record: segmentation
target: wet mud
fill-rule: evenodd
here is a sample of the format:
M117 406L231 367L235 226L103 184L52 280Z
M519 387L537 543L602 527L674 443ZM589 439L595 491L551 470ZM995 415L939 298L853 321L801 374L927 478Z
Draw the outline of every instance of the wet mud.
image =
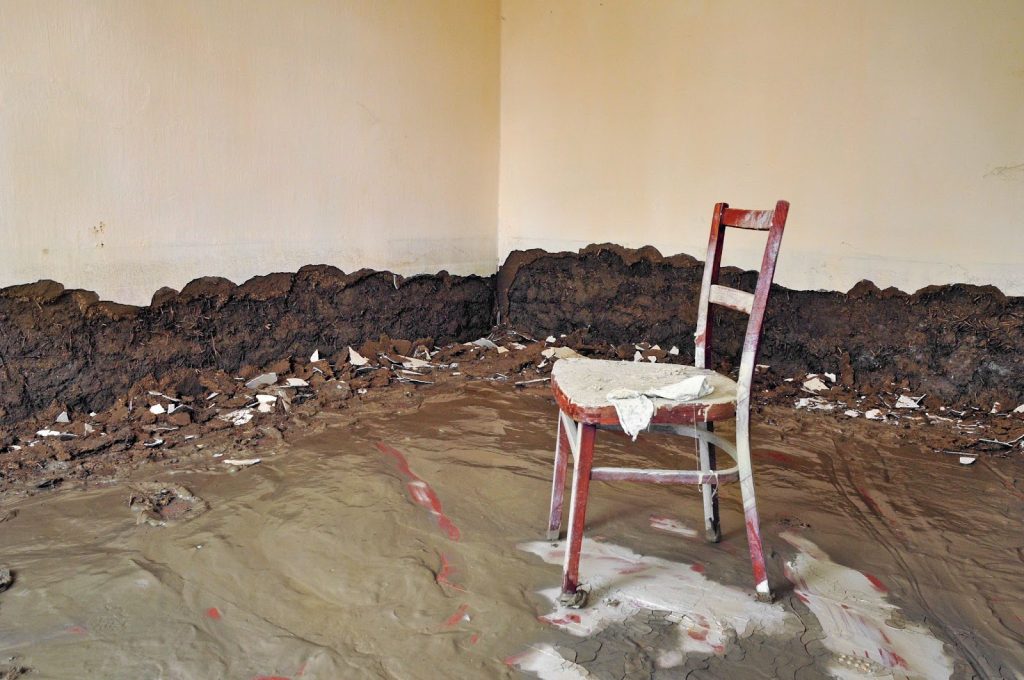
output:
M694 488L605 483L593 485L581 579L592 586L591 607L561 612L549 597L559 583L561 542L544 542L556 410L544 386L516 390L480 383L437 388L427 397L399 394L379 408L314 416L326 429L310 437L264 449L260 463L242 467L219 462L231 451L212 445L175 468L144 466L126 483L69 485L51 494L4 499L0 532L14 583L0 595L0 656L40 677L425 678L819 678L1012 678L1024 673L1024 588L1022 584L1024 469L1019 457L965 467L897 437L897 428L767 405L754 420L754 458L763 532L776 604L763 605L753 600L738 488L722 488L723 542L712 546L700 538L701 500ZM601 464L668 466L695 459L692 440L643 434L635 445L618 435L600 433L597 451ZM129 500L142 489L161 507L167 489L202 500L206 511L140 524Z
M0 290L0 447L5 446L5 429L52 407L88 413L108 408L135 383L149 376L158 381L175 369L215 369L232 373L295 357L307 357L316 349L327 359L347 349L384 336L443 343L485 335L492 326L493 282L488 278L450 276L445 273L404 278L388 272L364 270L348 274L328 265L309 265L294 273L279 273L256 277L240 285L215 277L199 278L178 291L166 288L156 291L151 306L135 307L99 300L95 292L65 289L61 284L48 280Z
M769 301L760 358L778 378L827 371L841 377L842 384L865 394L900 386L928 396L935 405L1013 408L1024 401L1024 297L1006 297L996 287L959 284L926 287L910 295L893 288L882 290L864 280L848 292L798 291L775 285ZM499 317L518 329L539 336L578 332L581 342L596 345L647 342L667 347L675 344L692 363L693 337L703 263L686 255L663 257L655 248L632 249L607 244L590 246L577 253L549 253L538 250L512 252L496 277ZM720 368L738 360L747 316L716 307L713 334ZM723 268L722 284L752 292L757 273ZM787 266L784 247L781 266Z

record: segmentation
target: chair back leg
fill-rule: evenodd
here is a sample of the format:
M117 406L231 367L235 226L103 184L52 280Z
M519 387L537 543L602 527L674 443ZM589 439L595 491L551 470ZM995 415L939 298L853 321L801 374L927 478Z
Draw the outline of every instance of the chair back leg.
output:
M772 602L772 597L767 578L767 569L761 537L752 470L749 430L749 411L744 408L738 410L736 422L736 441L737 461L749 552L754 574L755 587L757 599L764 602Z
M559 412L557 431L554 466L548 527L547 532L547 540L553 541L559 538L562 517L563 499L569 449L569 443L567 437L567 433L562 421L563 415Z
M565 606L580 607L585 604L587 592L579 588L579 565L583 536L597 428L590 424L581 424L572 481L568 532L563 570L562 594L559 601Z
M707 542L718 543L721 538L719 511L718 485L712 484L701 484L701 491L702 495L705 525L705 535ZM716 469L716 451L715 446L703 438L699 438L698 460L700 468L703 472L709 472ZM714 428L713 423L709 422L696 425L696 428L711 432Z

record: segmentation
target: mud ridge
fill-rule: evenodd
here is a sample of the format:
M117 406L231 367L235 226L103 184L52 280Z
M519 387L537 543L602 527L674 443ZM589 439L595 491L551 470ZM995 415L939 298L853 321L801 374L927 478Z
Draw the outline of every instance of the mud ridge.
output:
M840 375L844 386L866 393L905 387L944 405L1013 408L1024 401L1024 297L1007 297L995 287L960 284L926 287L912 294L862 281L847 292L801 291L773 286L759 361L780 377L827 371ZM611 244L596 244L576 252L513 251L496 276L498 310L501 319L521 331L541 335L582 332L587 343L616 345L643 341L680 347L684 359L692 359L694 327L703 263L687 255L664 257L654 248L630 249ZM747 317L723 308L716 308L714 335L720 364L727 366L738 359ZM723 284L752 292L757 273L723 267Z
M384 271L362 270L349 274L329 265L309 265L293 273L276 273L252 278L239 286L224 278L206 277L194 280L179 292L166 287L156 292L149 306L137 307L102 301L91 291L66 289L59 283L45 280L0 290L0 430L55 406L72 411L101 411L141 379L149 375L157 379L176 369L218 369L230 373L294 356L308 357L315 349L326 358L380 336L427 338L441 343L484 336L492 326L493 286L492 278L450 276L447 272L406 278Z

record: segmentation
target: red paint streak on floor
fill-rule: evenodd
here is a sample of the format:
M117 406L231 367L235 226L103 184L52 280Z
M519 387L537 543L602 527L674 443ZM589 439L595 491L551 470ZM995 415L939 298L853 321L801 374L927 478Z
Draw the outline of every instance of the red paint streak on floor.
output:
M221 614L218 608L214 607L210 607L205 613L207 617L213 620L221 620Z
M468 604L461 604L455 612L444 621L442 625L445 628L450 628L455 626L462 621L468 610Z
M877 577L873 575L868 573L862 572L867 579L877 591L883 593L887 593L888 589Z
M546 623L554 625L565 625L571 623L580 623L581 619L580 615L571 613L561 618L552 618L549 616L544 616L538 617L540 621Z
M752 456L755 458L765 459L788 466L800 466L805 462L801 459L792 455L770 450L761 449L752 451Z
M71 634L80 635L84 635L88 634L88 630L84 626L78 625L72 625L66 628L66 632Z
M689 629L687 633L689 637L695 640L700 641L706 641L709 631L706 629Z
M691 570L697 573L701 574L705 573L705 568L703 564L695 563L691 566Z
M441 566L435 578L436 583L440 585L445 586L460 592L466 592L464 587L456 583L451 580L456 571L455 567L452 565L445 554L441 554Z
M471 645L476 645L480 638L479 634L474 634L471 636L469 641Z
M290 680L290 678L282 676L257 676L252 679L255 680Z
M410 480L407 487L414 502L427 509L437 518L439 526L450 540L459 541L461 537L461 532L444 512L440 500L430 485L412 471L405 455L396 449L382 442L377 442L376 447L382 454L395 460L398 470Z

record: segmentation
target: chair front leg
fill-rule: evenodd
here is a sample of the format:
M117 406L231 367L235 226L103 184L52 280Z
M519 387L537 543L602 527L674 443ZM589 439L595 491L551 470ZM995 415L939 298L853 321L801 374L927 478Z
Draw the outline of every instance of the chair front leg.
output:
M718 492L718 485L712 484L702 484L701 488L703 503L706 541L717 544L721 538ZM704 438L699 438L699 464L701 472L710 472L716 469L716 447ZM697 429L713 433L714 427L712 422L695 425Z
M740 487L742 497L749 552L753 569L757 599L764 602L772 602L772 597L767 578L767 569L762 542L753 479L749 433L749 410L745 409L738 409L736 425L736 445Z
M583 607L586 602L587 592L579 587L579 566L593 458L597 427L590 424L580 424L579 429L579 437L576 462L574 466L568 534L563 572L562 593L560 599L561 604L572 607Z
M566 431L562 421L563 416L559 412L557 431L549 517L549 523L547 531L547 540L553 541L558 539L561 525L564 490L569 450L569 444Z

